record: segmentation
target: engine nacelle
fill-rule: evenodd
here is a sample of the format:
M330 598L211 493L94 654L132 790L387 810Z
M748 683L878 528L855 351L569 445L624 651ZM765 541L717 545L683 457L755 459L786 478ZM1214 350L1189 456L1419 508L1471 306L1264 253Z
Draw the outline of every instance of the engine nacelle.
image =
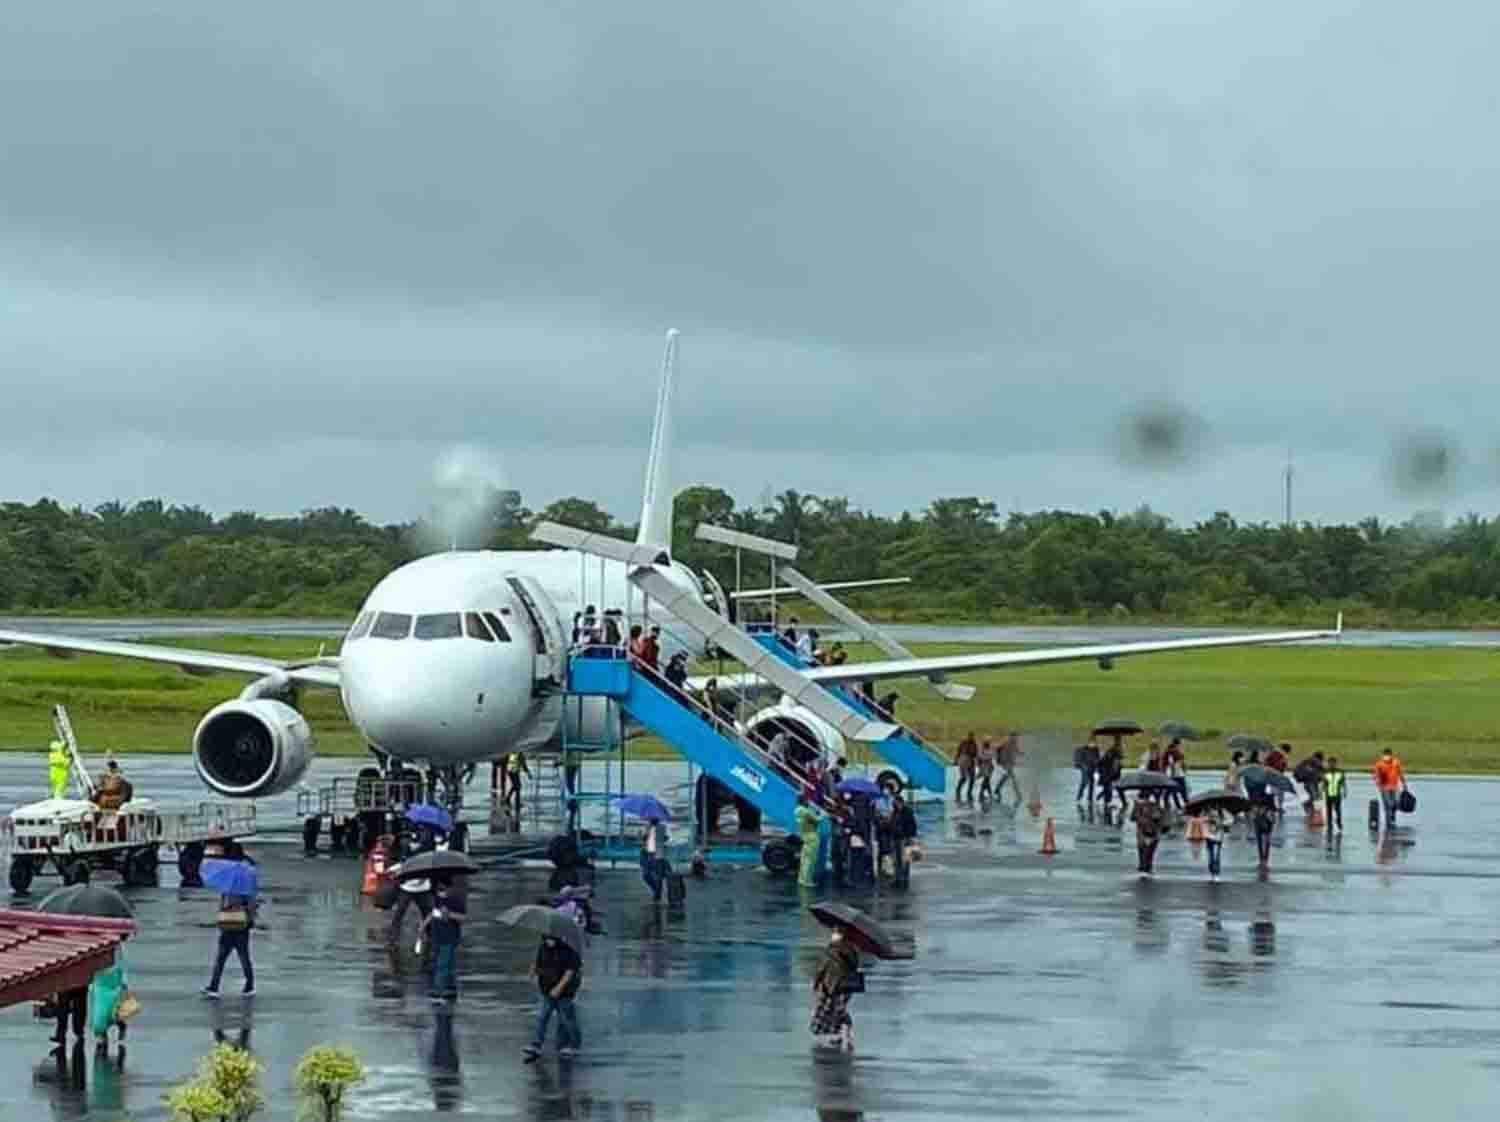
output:
M845 742L841 734L828 722L806 708L783 703L757 711L747 722L748 729L768 742L780 731L786 732L790 740L789 754L793 762L801 766L817 755L832 760L845 754Z
M251 700L235 699L211 709L200 722L193 737L194 762L200 778L211 790L224 797L250 798L274 795L289 789L303 777L315 753L314 737L308 723L297 710L279 700L263 698Z

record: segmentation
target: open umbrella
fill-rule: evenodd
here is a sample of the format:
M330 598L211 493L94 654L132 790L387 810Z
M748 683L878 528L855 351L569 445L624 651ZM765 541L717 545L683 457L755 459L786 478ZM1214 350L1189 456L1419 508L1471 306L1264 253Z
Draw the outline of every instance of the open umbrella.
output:
M1238 733L1229 737L1226 743L1229 749L1247 752L1254 751L1267 754L1273 750L1274 746L1270 740L1264 737L1243 733Z
M448 811L436 805L428 803L421 803L410 806L406 812L405 817L414 824L427 826L446 834L452 832L453 820Z
M1200 741L1204 739L1201 733L1193 726L1187 722L1176 720L1170 720L1163 723L1159 728L1160 735L1190 741Z
M874 797L878 797L884 793L877 782L864 777L854 776L841 781L836 787L836 791L841 794L852 795L866 795Z
M206 859L201 862L200 877L204 885L215 889L223 894L253 898L258 896L258 868L249 862L215 859Z
M624 794L615 797L617 807L624 814L648 820L655 818L660 821L669 821L673 818L669 809L654 796L647 794Z
M874 919L866 913L849 905L825 901L811 906L808 911L825 927L841 929L848 941L860 950L882 959L909 958L914 957L910 949L897 944L890 934Z
M1295 792L1295 786L1289 778L1273 769L1257 764L1251 764L1240 769L1238 776L1247 791L1262 790L1273 788L1288 792Z
M1162 773L1149 771L1134 771L1125 773L1113 786L1118 791L1141 790L1177 790L1176 781Z
M1136 721L1126 718L1110 718L1097 723L1092 730L1094 735L1115 735L1126 736L1140 734L1143 730L1142 726Z
M465 854L450 850L435 850L421 853L393 867L388 870L398 881L444 875L473 874L479 871L479 866Z
M1250 809L1250 800L1240 795L1221 789L1214 789L1202 793L1188 800L1185 805L1185 812L1192 817L1211 811L1217 810L1230 814L1244 813Z
M133 917L133 911L127 900L117 891L107 887L87 884L58 888L47 895L37 904L36 911L41 913L63 915L77 915L127 919Z
M535 933L539 936L552 938L566 943L581 955L583 948L583 933L573 918L559 910L533 905L520 905L509 908L498 917L502 924Z

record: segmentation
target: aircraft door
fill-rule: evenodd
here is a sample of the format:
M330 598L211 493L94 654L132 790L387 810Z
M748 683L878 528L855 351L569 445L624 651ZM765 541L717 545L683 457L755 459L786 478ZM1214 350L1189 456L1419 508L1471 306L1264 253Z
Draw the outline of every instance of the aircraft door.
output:
M539 583L534 578L524 575L509 575L506 579L523 607L531 632L535 654L534 680L538 688L560 688L565 684L566 671L567 643L553 602Z

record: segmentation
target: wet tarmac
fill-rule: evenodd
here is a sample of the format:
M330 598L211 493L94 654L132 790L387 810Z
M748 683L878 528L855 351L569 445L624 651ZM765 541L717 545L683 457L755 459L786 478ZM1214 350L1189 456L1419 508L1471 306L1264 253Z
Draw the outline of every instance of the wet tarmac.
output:
M1500 782L1414 780L1421 807L1394 840L1371 837L1363 822L1368 781L1352 781L1346 833L1331 844L1294 817L1278 839L1270 881L1255 880L1252 843L1236 839L1226 849L1224 882L1207 884L1203 856L1178 837L1164 842L1155 881L1137 880L1130 832L1078 818L1064 772L1047 789L1063 852L1039 857L1040 824L1028 814L924 805L921 816L928 853L909 890L855 900L916 944L915 960L871 966L868 992L854 999L855 1056L814 1055L807 1032L808 984L822 939L796 886L748 868L690 882L685 909L657 911L630 867L596 874L610 935L592 940L580 1004L585 1049L576 1060L521 1064L536 996L525 975L534 946L493 921L502 908L546 893L546 869L491 871L476 879L461 959L461 998L451 1012L431 1005L409 946L394 960L383 945L386 919L357 894L358 869L350 859L304 858L290 842L257 845L268 903L255 948L259 995L208 1003L199 998L215 943L211 894L178 888L169 868L161 888L128 890L143 930L127 949L132 982L144 1002L123 1068L86 1058L80 1088L47 1057L46 1031L23 1008L0 1012L0 1118L164 1119L163 1095L219 1037L247 1043L267 1066L265 1119L291 1119L290 1072L303 1050L320 1041L352 1044L371 1066L348 1117L415 1120L446 1112L495 1119L776 1119L1074 1117L1317 1119L1480 1118L1500 1106L1500 870L1493 826L1500 820ZM160 797L196 796L186 759L132 762ZM34 797L40 759L0 759L0 807ZM676 782L681 768L640 764L640 785ZM265 821L291 820L294 805L283 798L262 809ZM233 964L224 991L238 988Z

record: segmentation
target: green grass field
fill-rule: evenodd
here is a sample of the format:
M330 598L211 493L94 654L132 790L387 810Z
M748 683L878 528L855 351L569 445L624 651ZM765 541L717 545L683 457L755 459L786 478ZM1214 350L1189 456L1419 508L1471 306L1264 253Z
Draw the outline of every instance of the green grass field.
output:
M982 736L1013 728L1063 730L1076 737L1095 719L1125 715L1152 727L1167 719L1180 719L1223 736L1243 730L1291 741L1300 752L1320 748L1338 754L1352 770L1373 760L1379 748L1391 744L1415 772L1500 773L1500 654L1480 650L1323 648L1305 647L1167 654L1122 661L1108 673L1090 663L969 675L962 679L980 687L979 696L967 704L944 703L921 681L900 682L900 716L947 750L970 728ZM0 750L37 750L51 737L51 704L66 703L85 746L127 752L187 751L193 728L207 708L236 694L244 681L233 676L192 677L167 667L89 656L61 661L34 650L0 649ZM306 690L303 709L317 731L323 754L357 756L364 750L333 691ZM315 642L226 636L190 645L283 658L316 654ZM1221 739L1192 747L1191 762L1214 765L1224 756ZM632 744L632 754L643 758L666 750L648 740ZM994 648L925 645L917 653L932 654ZM854 647L855 659L871 653Z

